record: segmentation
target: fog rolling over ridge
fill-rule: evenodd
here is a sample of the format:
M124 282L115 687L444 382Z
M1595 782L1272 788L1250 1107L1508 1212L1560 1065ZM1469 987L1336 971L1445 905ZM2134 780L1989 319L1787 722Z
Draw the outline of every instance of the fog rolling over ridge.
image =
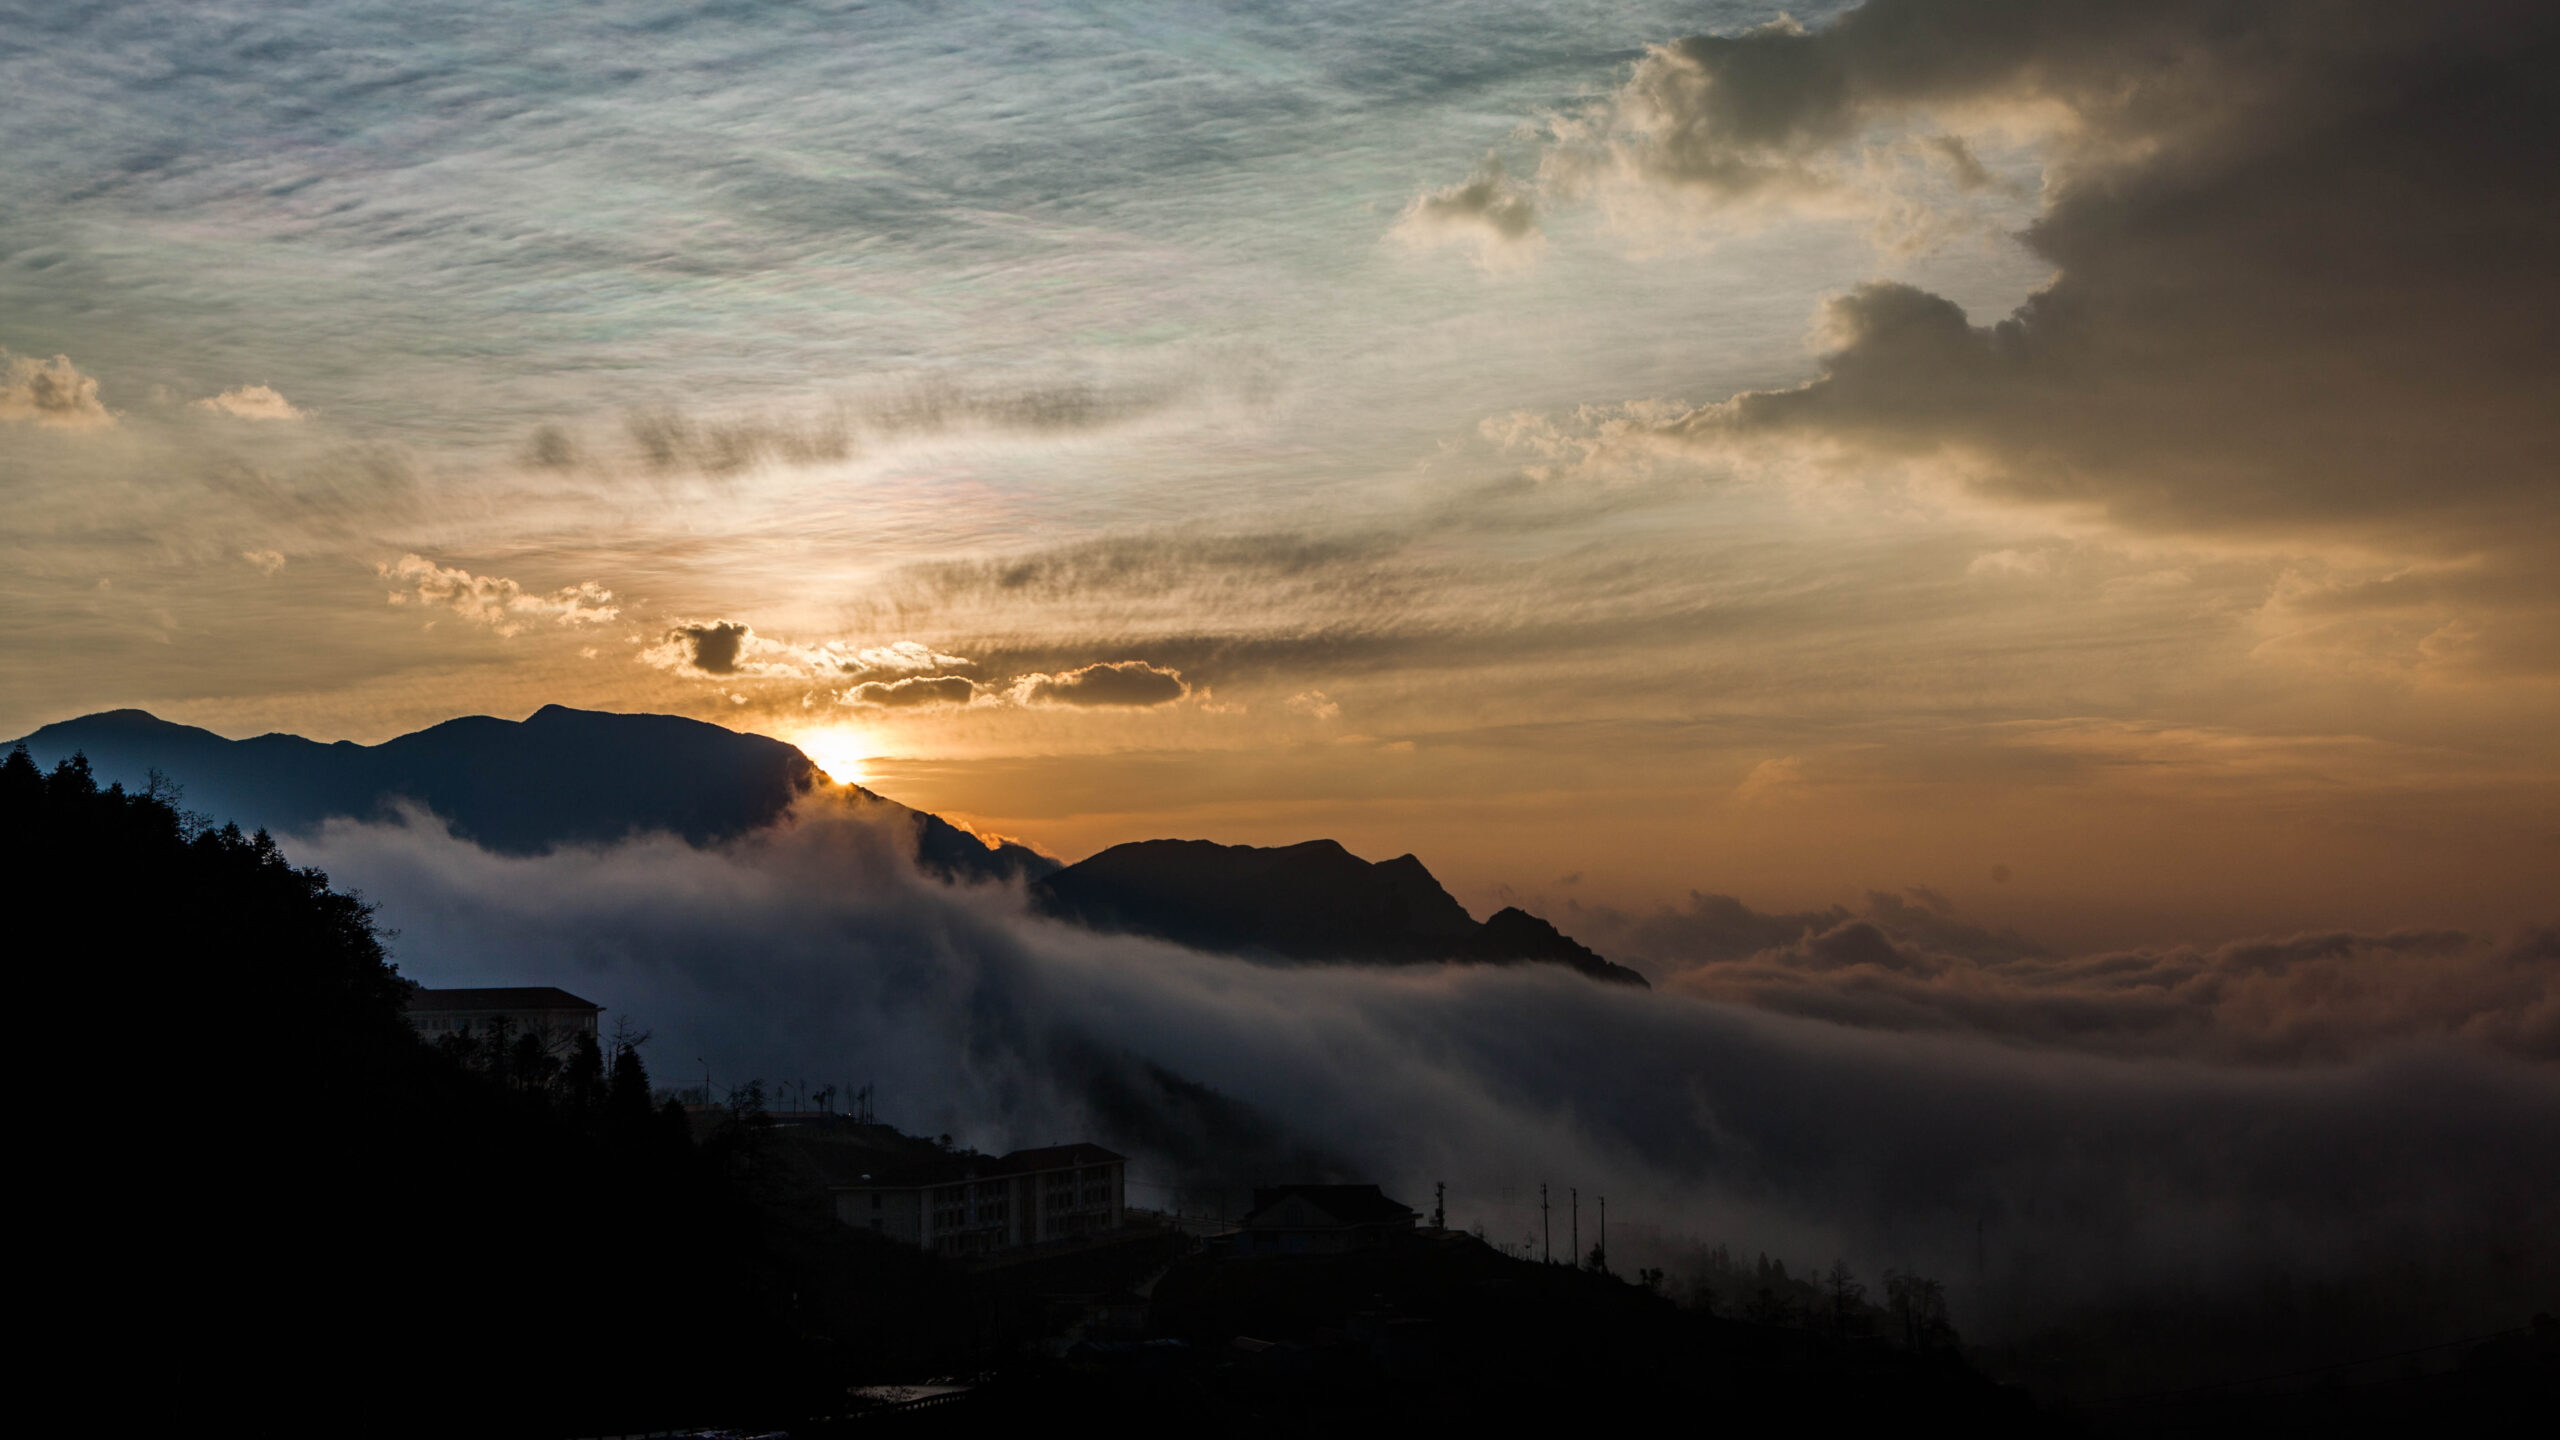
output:
M2451 1325L2499 1319L2552 1286L2560 1149L2518 1140L2560 1132L2560 1073L2468 1016L2333 1039L2329 1059L2255 1051L2229 1064L2244 1018L2197 1012L2173 1027L2139 1025L2158 993L2116 999L2128 1022L2103 1022L2103 994L2073 992L2082 1022L2032 1035L1956 1008L1921 1028L1886 1004L1924 952L1945 972L1968 941L1993 970L2036 945L1942 918L1928 940L1881 898L1860 915L1747 915L1774 931L1755 951L1655 970L1667 993L1598 983L1558 966L1271 966L1044 918L1017 878L953 882L918 868L905 808L819 786L768 824L696 846L669 832L505 854L463 839L424 806L323 822L288 849L376 903L403 972L428 984L562 984L646 1029L659 1079L874 1084L887 1120L994 1149L1091 1136L1133 1151L1143 1181L1180 1187L1323 1176L1375 1180L1411 1200L1449 1183L1453 1221L1523 1244L1539 1180L1610 1197L1620 1267L1677 1259L1669 1239L1718 1240L1788 1258L1922 1269L1945 1276L1975 1332L2030 1324L2076 1304L2172 1299L2286 1280L2345 1285L2382 1269L2417 1274ZM2510 1034L2548 1027L2558 965L2531 937L2499 951L2528 985L2503 994ZM1691 917L1588 917L1629 933L1709 945ZM1877 1001L1807 1018L1810 992ZM1761 991L1699 976L1761 975Z
M1148 841L1052 872L859 788L816 784L797 750L703 725L548 708L521 724L481 718L421 733L459 739L439 766L390 762L422 746L322 747L281 735L244 743L126 713L64 723L29 738L41 761L87 743L108 779L156 768L284 828L290 853L375 902L403 973L430 985L560 984L646 1030L659 1083L873 1084L883 1119L992 1149L1094 1137L1136 1157L1141 1200L1285 1179L1374 1179L1411 1202L1447 1181L1453 1222L1518 1247L1533 1234L1538 1183L1610 1197L1619 1268L1679 1263L1687 1240L1943 1276L1972 1335L1996 1339L2092 1304L2170 1305L2282 1283L2369 1288L2386 1276L2414 1334L2510 1323L2560 1289L2560 1147L2517 1142L2560 1132L2560 947L2553 935L2329 934L2076 957L1965 919L1931 891L1869 895L1862 907L1772 914L1708 893L1648 916L1569 906L1567 925L1648 969L1662 989L1607 982L1619 966L1306 963L1356 951L1359 939L1273 908L1273 876L1314 906L1337 881L1404 918L1378 955L1411 960L1510 932L1473 921L1411 856L1373 866L1327 842L1271 850ZM281 747L375 755L376 770L293 813L245 757ZM724 754L791 782L783 803L733 795L748 822L683 834ZM566 730L539 792L507 793L503 780ZM473 807L480 844L436 803ZM633 767L620 787L576 770Z
M534 856L500 856L456 840L424 813L399 824L332 822L294 851L379 903L404 971L431 984L561 983L649 1029L660 1080L873 1082L884 1118L993 1149L1090 1135L1135 1153L1140 1179L1162 1184L1268 1181L1317 1171L1379 1181L1411 1201L1448 1181L1454 1222L1521 1243L1539 1180L1610 1196L1621 1267L1676 1257L1641 1234L1726 1241L1792 1258L1920 1268L1945 1276L1977 1334L2092 1302L2143 1302L2247 1290L2271 1279L2347 1284L2387 1269L2426 1292L2429 1324L2503 1323L2551 1289L2560 1150L2517 1140L2560 1132L2560 1074L2485 1044L2385 1038L2349 1062L2228 1066L2180 1053L2121 1059L1967 1031L1918 1034L1806 1019L1724 1001L1596 983L1554 967L1275 968L1037 917L1010 884L951 885L916 873L894 833L821 793L773 827L702 849L663 836Z

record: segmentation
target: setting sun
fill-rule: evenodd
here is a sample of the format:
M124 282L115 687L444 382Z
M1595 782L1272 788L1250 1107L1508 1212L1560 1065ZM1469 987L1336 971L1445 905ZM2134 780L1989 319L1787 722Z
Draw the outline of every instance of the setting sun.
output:
M847 727L830 727L799 732L789 737L790 742L805 754L837 784L862 784L865 778L867 762L873 753L873 737L865 731Z

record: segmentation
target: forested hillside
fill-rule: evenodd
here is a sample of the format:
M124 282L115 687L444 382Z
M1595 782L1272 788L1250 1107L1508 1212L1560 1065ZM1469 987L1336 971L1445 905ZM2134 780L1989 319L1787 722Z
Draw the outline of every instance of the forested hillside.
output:
M362 1433L586 1434L822 1408L850 1366L926 1365L969 1345L927 1257L834 1226L769 1162L748 1115L697 1147L681 1113L653 1109L639 1054L516 1038L440 1049L419 1041L402 1018L403 989L364 903L288 862L268 836L208 826L158 794L99 787L78 757L43 774L20 749L0 763L0 839L17 919L21 1033L35 1037L36 1132L44 1161L25 1167L49 1243L76 1259L28 1298L81 1373L108 1355L133 1383L45 1396L74 1370L45 1364L23 1371L33 1396L87 1409Z

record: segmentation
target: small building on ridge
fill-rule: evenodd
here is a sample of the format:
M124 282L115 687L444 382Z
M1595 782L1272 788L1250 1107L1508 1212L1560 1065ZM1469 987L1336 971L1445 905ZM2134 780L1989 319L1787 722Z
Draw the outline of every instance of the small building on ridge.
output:
M1231 1253L1241 1256L1268 1256L1334 1254L1383 1246L1415 1229L1418 1213L1385 1195L1377 1185L1343 1185L1256 1187L1253 1206L1230 1243Z

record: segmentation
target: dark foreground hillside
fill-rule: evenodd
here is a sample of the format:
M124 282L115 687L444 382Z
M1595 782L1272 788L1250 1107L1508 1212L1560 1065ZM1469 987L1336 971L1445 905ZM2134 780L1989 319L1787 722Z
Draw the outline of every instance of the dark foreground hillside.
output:
M1470 1234L1422 1230L1377 1250L1325 1256L1227 1257L1214 1248L1181 1261L1155 1283L1148 1341L1083 1346L1045 1384L1017 1383L1012 1399L1026 1410L1034 1397L1143 1400L1166 1420L1192 1419L1207 1433L1338 1434L1695 1433L1712 1425L1773 1424L1853 1431L1913 1424L1983 1436L2043 1433L2050 1428L2024 1392L2000 1388L1965 1365L1950 1344L1912 1348L1874 1336L1841 1337L1722 1319L1677 1306L1649 1287L1592 1269L1509 1258Z
M21 1407L92 1418L117 1433L254 1424L271 1432L567 1435L824 1409L850 1363L910 1367L975 1359L979 1322L929 1259L768 1200L780 1183L742 1126L697 1146L679 1114L655 1110L637 1055L497 1046L473 1054L427 1047L402 1018L403 991L361 904L287 862L265 835L191 828L160 799L98 787L76 758L45 776L18 750L0 764L0 864L19 935L11 949L39 1089L20 1169L38 1212L24 1230L60 1261L20 1291L20 1314L40 1317L37 1362L19 1366Z

